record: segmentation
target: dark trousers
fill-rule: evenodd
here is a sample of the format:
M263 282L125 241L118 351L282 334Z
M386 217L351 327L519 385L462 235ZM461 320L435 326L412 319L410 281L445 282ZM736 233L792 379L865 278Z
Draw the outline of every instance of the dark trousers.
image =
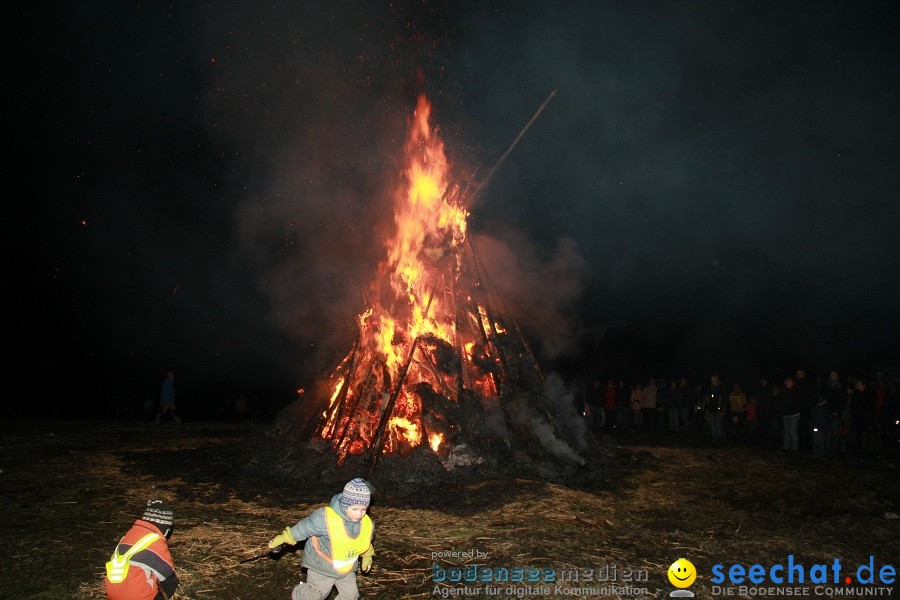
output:
M611 431L615 429L617 425L617 419L618 415L616 410L608 408L604 409L605 413L605 419L604 430Z
M641 412L643 416L643 426L645 430L650 431L655 431L656 415L656 408L642 408Z

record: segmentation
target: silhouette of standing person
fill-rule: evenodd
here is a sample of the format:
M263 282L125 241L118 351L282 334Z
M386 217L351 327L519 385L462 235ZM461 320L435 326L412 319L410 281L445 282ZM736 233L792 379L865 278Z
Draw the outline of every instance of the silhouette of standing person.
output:
M710 431L713 443L722 444L726 443L726 431L724 421L724 417L727 406L726 393L725 388L717 375L710 375L710 385L707 389L705 396L705 406L706 420L709 426Z
M160 410L156 416L155 422L159 423L163 415L167 414L171 414L175 422L180 424L182 421L177 412L175 404L174 373L169 371L161 386L160 399Z

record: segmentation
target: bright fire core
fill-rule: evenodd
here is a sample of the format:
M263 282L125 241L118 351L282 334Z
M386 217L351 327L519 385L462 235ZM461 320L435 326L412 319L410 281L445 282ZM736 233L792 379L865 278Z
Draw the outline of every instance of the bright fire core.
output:
M437 398L446 403L457 403L464 386L483 396L496 396L496 386L486 365L492 361L488 335L503 329L489 318L487 312L460 283L466 249L467 198L463 187L452 182L444 145L429 123L432 108L424 96L419 98L404 147L405 164L402 188L393 195L395 232L387 242L387 252L371 290L371 305L358 317L358 337L353 349L331 374L329 398L317 434L331 441L341 461L348 454L359 454L379 445L382 453L403 452L424 443L437 453L445 445L453 427L441 410ZM481 368L473 362L473 354L481 361ZM475 301L476 308L464 309Z

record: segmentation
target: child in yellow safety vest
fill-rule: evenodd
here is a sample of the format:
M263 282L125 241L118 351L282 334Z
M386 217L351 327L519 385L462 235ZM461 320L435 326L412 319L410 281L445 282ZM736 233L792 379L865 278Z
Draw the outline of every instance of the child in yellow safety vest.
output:
M322 600L327 597L334 586L338 591L337 600L355 600L359 597L356 578L357 562L362 573L368 573L371 567L374 550L371 542L374 535L374 524L366 513L370 502L371 490L367 482L360 478L356 478L346 484L342 492L332 498L329 505L317 509L293 526L287 528L268 543L269 548L275 549L285 544L295 544L303 540L308 540L303 551L302 565L307 568L307 582L298 584L292 591L291 600Z
M171 508L160 500L150 500L143 514L119 542L110 560L106 564L105 588L108 600L167 600L172 597L178 584L178 579L167 543L174 524L174 514Z

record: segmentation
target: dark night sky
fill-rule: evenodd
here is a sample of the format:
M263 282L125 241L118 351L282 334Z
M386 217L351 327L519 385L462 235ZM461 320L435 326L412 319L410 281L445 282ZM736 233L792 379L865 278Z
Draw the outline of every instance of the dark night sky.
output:
M7 227L13 266L7 289L11 377L29 408L60 402L65 412L101 414L111 401L156 395L164 371L175 369L181 401L205 404L239 392L273 394L307 384L345 350L390 225L389 192L397 182L407 121L420 91L427 92L454 166L485 173L552 89L559 92L473 208L470 224L514 312L531 327L546 363L571 375L585 369L640 378L720 370L726 378L779 377L795 368L857 370L900 364L900 249L899 4L895 2L280 2L144 4L87 2L19 7L10 54L13 146Z

